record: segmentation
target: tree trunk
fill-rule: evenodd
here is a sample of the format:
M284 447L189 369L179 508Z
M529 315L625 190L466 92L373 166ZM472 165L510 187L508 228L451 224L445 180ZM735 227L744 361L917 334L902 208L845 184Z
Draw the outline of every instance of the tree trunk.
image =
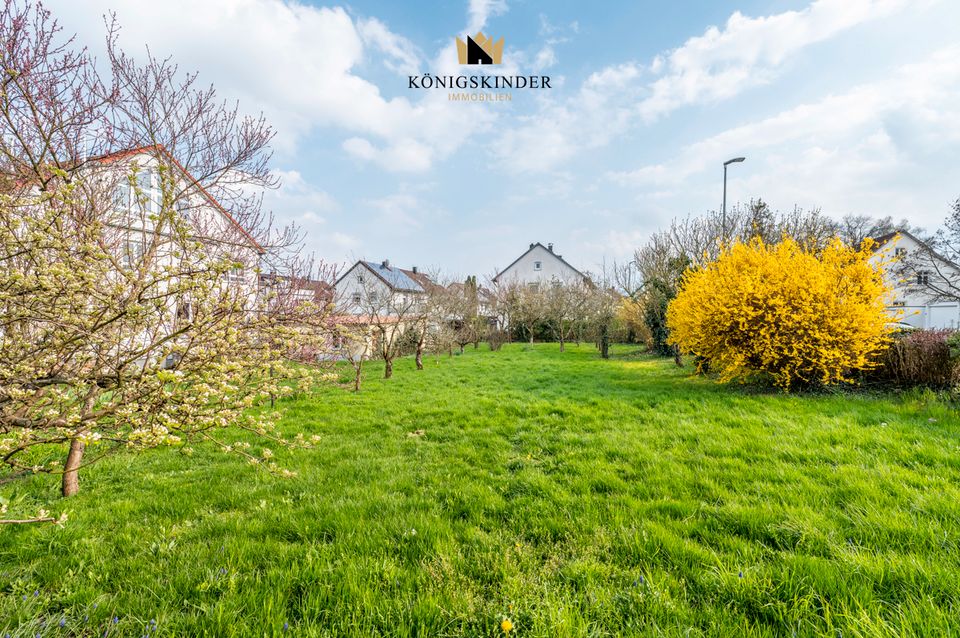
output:
M77 494L79 490L78 472L84 454L85 444L77 438L71 439L70 448L64 468L64 472L62 476L62 485L61 489L63 497L68 497Z
M423 351L424 345L423 340L419 340L417 344L415 361L417 370L423 370Z
M678 346L673 346L674 360L675 364L679 367L682 367L683 365L680 351Z
M601 338L600 345L601 352L601 356L604 360L609 358L609 339L605 331Z
M355 366L355 370L354 391L357 392L361 389L362 369L362 358Z
M392 359L385 359L385 363L384 378L388 379L392 377L393 369Z
M561 353L565 351L565 343L562 329L559 335L559 350Z

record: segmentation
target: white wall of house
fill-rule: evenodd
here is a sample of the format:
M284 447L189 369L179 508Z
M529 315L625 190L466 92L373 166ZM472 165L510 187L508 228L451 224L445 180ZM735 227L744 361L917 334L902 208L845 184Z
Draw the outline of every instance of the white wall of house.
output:
M118 227L120 241L117 248L122 263L131 267L142 256L144 247L152 241L155 229L147 214L159 212L161 197L160 172L156 158L148 152L106 164L106 175L116 182L113 194L113 223ZM203 194L196 192L183 192L176 203L177 209L183 219L213 255L226 256L240 264L224 276L225 284L242 289L251 298L258 293L258 280L259 252L224 214ZM146 211L142 210L134 189L130 188L128 178L135 162L137 169L137 183L145 199ZM160 257L159 265L173 265L175 256L168 254ZM177 175L177 191L186 191L189 187L181 175Z
M891 316L898 321L920 328L935 329L960 329L960 302L939 300L921 285L916 278L922 273L910 273L909 277L904 273L898 273L895 266L888 266L887 271L887 280L893 287L893 294L888 303L887 309ZM875 254L870 260L877 262L898 257L903 258L922 247L920 242L909 235L902 234L898 240L887 242ZM960 270L948 262L940 261L938 268L950 277L960 277ZM932 278L939 276L935 271L926 271L925 276Z
M497 276L497 281L504 284L513 283L521 283L526 284L550 282L554 280L564 282L574 282L584 277L548 248L540 244L535 244L532 249L528 249L526 253Z
M373 273L361 262L357 262L336 282L335 291L335 302L340 311L358 314L363 313L363 308L371 305L367 295L373 294L378 295L381 300L387 295L394 294L391 289L383 280Z

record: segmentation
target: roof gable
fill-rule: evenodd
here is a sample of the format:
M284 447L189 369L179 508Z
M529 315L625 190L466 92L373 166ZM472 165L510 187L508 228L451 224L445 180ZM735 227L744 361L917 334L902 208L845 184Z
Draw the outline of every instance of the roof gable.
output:
M954 269L960 271L960 266L948 258L936 251L927 243L906 230L897 230L874 239L875 245L874 251L880 251L889 243L896 238L900 236L906 237L929 254L933 258L940 261Z
M181 173L190 186L195 187L213 208L217 210L240 235L246 241L260 254L265 254L266 250L198 181L162 144L156 144L128 150L119 151L98 157L95 161L105 163L131 158L141 155L160 154L167 158Z
M586 276L570 264L560 256L539 242L535 242L524 252L493 278L493 282L496 282L505 274L526 256L539 248L545 253L570 269L584 280L588 280Z
M338 278L334 285L338 284L358 267L362 267L372 273L393 291L414 292L421 293L425 292L425 288L415 279L411 277L414 273L379 263L360 260L345 272L342 276Z

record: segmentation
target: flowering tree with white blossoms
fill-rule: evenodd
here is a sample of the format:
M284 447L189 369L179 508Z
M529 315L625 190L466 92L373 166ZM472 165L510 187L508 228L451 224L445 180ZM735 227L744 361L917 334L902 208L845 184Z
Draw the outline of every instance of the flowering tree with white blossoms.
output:
M269 448L236 441L238 427L263 438L268 446L309 444L302 433L285 439L275 429L276 414L255 407L330 378L326 369L293 360L310 345L315 353L325 347L328 307L311 301L292 301L296 292L277 285L261 292L256 274L264 260L276 268L291 264L297 242L294 230L276 229L248 188L275 186L267 165L273 132L262 118L246 117L218 101L212 89L197 89L194 75L182 79L170 62L150 57L141 65L115 48L116 27L108 22L108 70L102 78L88 53L62 38L48 11L9 0L0 12L0 156L0 459L10 473L45 472L61 475L63 496L77 493L81 469L113 452L206 440L281 474Z

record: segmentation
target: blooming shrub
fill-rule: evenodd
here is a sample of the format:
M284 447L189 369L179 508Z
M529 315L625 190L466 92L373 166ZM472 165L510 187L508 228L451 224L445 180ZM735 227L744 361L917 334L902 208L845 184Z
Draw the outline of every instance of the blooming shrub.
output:
M872 253L870 244L856 250L836 240L819 253L807 250L789 238L773 246L756 239L747 244L737 243L723 250L717 260L685 274L677 297L671 303L667 314L670 342L693 354L720 374L721 380L767 379L785 390L797 385L851 383L851 372L876 367L878 356L890 342L884 298L888 290L883 277L883 265L869 262Z

